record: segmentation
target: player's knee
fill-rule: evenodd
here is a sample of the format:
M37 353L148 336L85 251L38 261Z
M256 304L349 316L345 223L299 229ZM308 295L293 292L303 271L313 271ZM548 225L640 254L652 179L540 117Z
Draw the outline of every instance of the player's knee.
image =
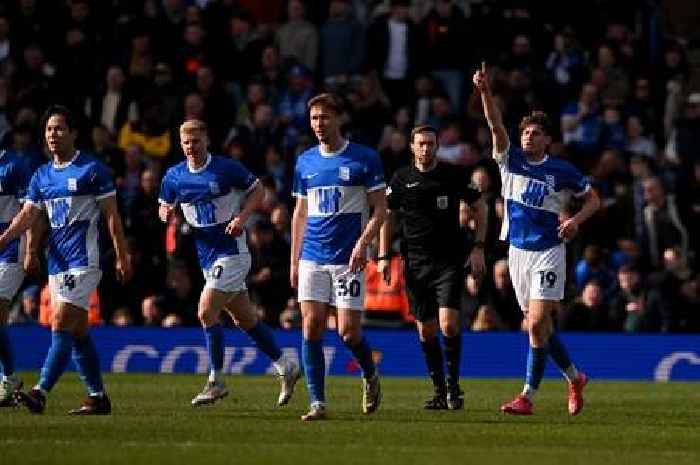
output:
M459 323L451 321L441 322L441 330L442 334L446 337L453 337L459 335Z
M348 329L344 329L340 335L342 340L345 345L350 346L355 346L360 342L361 338L359 331Z
M320 339L325 329L324 320L320 318L313 316L308 317L304 318L303 323L304 338L312 340Z
M549 335L551 325L548 319L540 317L541 318L533 318L529 320L529 331L531 338L535 338L540 341L546 341Z

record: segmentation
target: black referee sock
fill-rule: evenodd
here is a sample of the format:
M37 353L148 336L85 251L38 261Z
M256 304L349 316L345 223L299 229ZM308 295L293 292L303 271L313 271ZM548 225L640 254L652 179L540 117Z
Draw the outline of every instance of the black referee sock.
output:
M443 365L443 361L442 350L437 337L427 341L421 341L421 345L423 350L428 370L436 391L443 394L446 393L445 376Z
M443 340L447 369L447 384L450 386L457 386L459 382L461 355L461 349L462 343L461 334L451 337L443 336Z

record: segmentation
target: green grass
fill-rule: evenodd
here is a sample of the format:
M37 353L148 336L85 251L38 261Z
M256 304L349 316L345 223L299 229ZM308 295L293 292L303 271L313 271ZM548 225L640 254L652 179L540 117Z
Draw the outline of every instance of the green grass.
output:
M383 379L384 400L380 411L368 418L360 413L360 384L358 379L335 377L328 379L329 421L303 424L298 417L305 411L307 396L302 386L287 408L272 408L277 392L276 380L271 377L231 376L227 380L232 395L217 405L195 409L188 403L204 382L203 376L118 374L106 376L114 409L111 417L74 418L64 413L75 406L83 391L75 373L66 374L51 394L45 415L32 415L23 409L0 409L0 461L4 464L22 463L65 464L92 463L128 465L135 464L287 464L292 463L334 465L395 464L457 464L528 463L532 465L555 464L700 464L700 384L687 383L666 384L591 382L586 392L586 407L581 415L571 419L566 413L564 383L546 380L537 396L536 415L529 417L506 417L497 412L501 402L510 399L520 386L519 380L464 380L466 407L465 411L427 412L419 408L430 389L425 379ZM36 374L23 374L28 385L36 380Z

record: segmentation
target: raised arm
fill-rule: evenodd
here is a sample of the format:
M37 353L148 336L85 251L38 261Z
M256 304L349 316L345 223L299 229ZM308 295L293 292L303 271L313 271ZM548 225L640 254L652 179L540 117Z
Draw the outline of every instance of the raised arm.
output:
M473 82L476 88L480 93L486 119L492 135L493 147L493 156L498 159L498 156L502 154L508 149L509 141L506 129L504 125L500 111L494 101L489 85L485 62L482 62L481 69L477 70L473 77Z
M122 283L131 278L132 272L131 265L128 258L125 237L115 195L111 195L99 200L101 212L106 222L107 228L111 237L116 256L115 263L118 278Z
M295 207L292 215L291 230L291 244L290 267L290 283L293 288L297 288L298 274L298 268L302 243L306 227L308 213L307 202L307 198L299 196L296 199Z

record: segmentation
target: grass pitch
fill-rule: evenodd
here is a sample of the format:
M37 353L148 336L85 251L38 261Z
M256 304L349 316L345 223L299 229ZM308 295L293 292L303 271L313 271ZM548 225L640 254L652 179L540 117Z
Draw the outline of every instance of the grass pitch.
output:
M51 393L45 415L31 415L24 409L0 409L0 462L4 464L179 464L333 464L465 464L526 463L532 465L557 464L700 464L700 383L669 383L671 384L591 382L586 391L586 406L580 416L571 419L566 413L566 390L563 381L545 380L537 396L534 417L507 417L497 412L501 401L508 400L520 389L520 380L462 380L467 395L465 411L424 412L420 406L431 390L426 379L383 378L383 404L377 413L368 417L360 414L360 383L358 378L332 377L328 380L329 421L302 424L298 417L306 410L307 398L302 382L289 405L281 409L272 407L277 396L277 380L269 376L228 376L229 397L215 405L195 409L188 404L204 383L204 376L111 374L105 377L113 403L112 417L68 417L65 412L76 406L83 390L75 373L67 373ZM22 376L28 386L36 380L35 373L26 373Z

